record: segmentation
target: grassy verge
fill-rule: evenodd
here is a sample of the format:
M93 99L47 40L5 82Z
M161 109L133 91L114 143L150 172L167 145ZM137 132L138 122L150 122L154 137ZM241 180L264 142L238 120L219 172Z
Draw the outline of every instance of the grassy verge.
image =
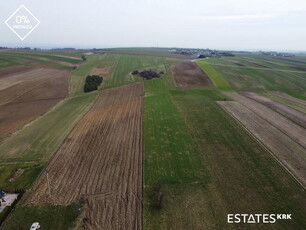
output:
M198 61L197 63L209 77L213 82L216 87L220 90L225 91L233 91L227 82L213 67L206 63L201 61Z

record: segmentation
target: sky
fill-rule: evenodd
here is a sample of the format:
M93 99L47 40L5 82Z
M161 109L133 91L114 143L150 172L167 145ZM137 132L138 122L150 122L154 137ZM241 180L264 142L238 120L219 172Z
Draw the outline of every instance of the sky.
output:
M306 0L54 0L50 1L42 0L0 0L0 46L26 46L47 48L62 47L93 48L126 47L171 47L204 48L232 50L268 50L291 51L306 51ZM22 41L4 23L9 16L22 4L28 8L39 20L40 24L27 38Z

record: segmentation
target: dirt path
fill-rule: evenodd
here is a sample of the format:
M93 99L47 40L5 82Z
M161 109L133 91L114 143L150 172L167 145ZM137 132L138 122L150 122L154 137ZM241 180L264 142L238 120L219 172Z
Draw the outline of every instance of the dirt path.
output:
M102 229L141 229L142 225L142 112L142 104L143 88L142 83L135 83L103 91L90 111L79 122L66 139L47 167L45 172L48 172L51 189L51 198L49 194L46 173L42 173L26 200L26 204L68 204L85 200L85 214L86 220L83 224L89 229L97 230Z
M292 173L295 178L299 181L304 188L306 188L306 152L304 148L295 142L277 128L275 128L272 124L243 105L238 102L234 101L229 101L227 102L218 102L221 106L240 122L245 128L268 148L276 159ZM269 116L267 113L267 117Z
M305 114L294 109L278 102L276 102L268 98L257 94L253 92L249 92L243 91L245 92L240 92L241 94L250 98L257 101L257 102L261 103L270 108L282 114L291 120L295 122L305 128L306 128L306 114Z

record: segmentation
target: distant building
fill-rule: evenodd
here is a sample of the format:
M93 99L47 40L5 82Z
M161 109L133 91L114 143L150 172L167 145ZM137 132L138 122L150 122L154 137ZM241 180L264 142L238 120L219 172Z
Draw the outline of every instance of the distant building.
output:
M3 206L6 201L6 196L7 196L5 192L4 191L0 191L0 206Z

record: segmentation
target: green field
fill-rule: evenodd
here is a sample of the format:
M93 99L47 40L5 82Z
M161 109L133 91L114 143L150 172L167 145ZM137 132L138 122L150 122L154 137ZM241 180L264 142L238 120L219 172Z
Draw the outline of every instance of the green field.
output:
M75 226L76 219L80 213L79 210L80 206L75 204L67 206L50 206L52 205L44 206L24 206L20 205L13 211L12 215L10 215L8 219L1 227L2 230L28 230L33 223L39 221L41 229L48 230L65 230L70 229Z
M22 189L20 190L29 189L39 174L42 170L46 164L21 163L17 164L0 164L0 189L5 190L15 190ZM10 181L10 179L14 178L15 175L18 170L22 170L23 171L21 175Z
M306 197L300 186L287 173L246 131L215 103L216 100L224 100L224 96L217 89L196 88L188 91L174 90L172 75L168 75L163 78L145 82L144 117L145 164L144 191L145 200L144 213L144 229L245 229L246 225L230 225L226 223L227 213L282 213L290 211L295 216L294 221L283 221L273 225L273 229L302 229L306 227L306 222L304 217ZM224 81L215 81L218 89L226 91L231 90ZM162 207L156 207L156 186L162 195ZM248 229L265 229L265 225L247 225ZM215 73L214 70L209 69L208 74ZM221 75L215 74L216 78L220 80Z
M267 91L281 91L298 98L306 99L306 71L297 70L293 68L302 68L301 64L297 62L291 61L280 60L276 58L256 55L255 57L251 56L239 55L237 57L231 58L216 58L201 60L197 62L202 69L206 72L215 83L217 75L217 79L224 78L233 90L244 90L260 92ZM216 81L216 85L223 90L222 85Z
M72 75L70 85L70 94L71 96L83 94L83 89L86 76L91 72L94 67L110 67L110 70L107 76L105 76L102 84L101 89L110 88L133 82L140 81L139 77L136 77L130 74L134 70L148 69L152 68L157 71L165 71L164 63L163 62L163 58L132 55L108 54L102 55L89 55L88 60L84 63L78 68L72 72Z
M303 204L306 200L305 194L300 187L274 159L237 123L213 101L223 100L223 95L216 91L212 90L198 90L193 92L173 92L174 100L183 112L187 106L190 115L187 123L191 133L201 153L211 179L211 183L207 187L205 194L210 194L206 197L211 203L211 215L206 215L206 219L204 224L215 224L212 228L223 229L232 227L238 229L245 229L243 225L235 226L229 226L224 218L227 213L240 213L242 209L244 213L280 213L290 210L295 217L293 222L278 222L273 227L276 229L299 229L305 228L306 222L303 216L306 210ZM255 230L264 226L254 226ZM253 228L248 226L248 230ZM203 206L207 203L204 201Z
M233 91L226 80L210 65L204 62L198 61L197 63L205 72L210 78L214 84L217 88L223 91Z

